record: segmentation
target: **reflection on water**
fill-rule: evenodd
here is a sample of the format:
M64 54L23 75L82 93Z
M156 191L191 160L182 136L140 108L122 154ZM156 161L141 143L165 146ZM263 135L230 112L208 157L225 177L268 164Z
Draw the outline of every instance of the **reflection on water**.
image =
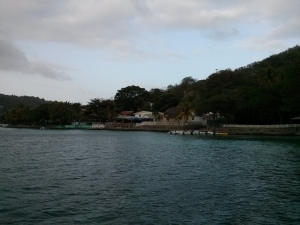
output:
M76 223L81 224L300 224L300 137L270 137L236 136L217 137L207 136L179 136L162 133L138 132L34 130L0 129L0 217L3 224L72 224Z

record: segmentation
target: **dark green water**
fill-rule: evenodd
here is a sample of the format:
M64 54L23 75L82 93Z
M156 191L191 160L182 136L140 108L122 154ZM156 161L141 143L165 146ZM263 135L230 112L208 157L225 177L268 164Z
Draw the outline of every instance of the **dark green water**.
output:
M165 133L62 130L43 130L7 129L1 128L0 133L0 224L300 224L300 137L260 137L246 136L224 137L202 136L186 136L170 135Z

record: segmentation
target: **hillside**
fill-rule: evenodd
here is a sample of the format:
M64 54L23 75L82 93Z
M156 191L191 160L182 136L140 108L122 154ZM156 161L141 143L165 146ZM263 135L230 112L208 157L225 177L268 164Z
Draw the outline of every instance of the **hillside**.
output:
M19 123L23 121L20 118L26 117L26 122L37 121L47 118L65 121L72 119L83 120L92 119L88 117L93 114L93 120L102 122L109 121L118 113L122 111L135 111L152 110L155 115L159 115L159 112L163 112L168 119L180 119L185 120L192 115L203 116L210 120L214 121L221 118L223 123L256 124L270 124L293 123L292 118L300 116L300 47L296 46L281 53L269 57L259 62L255 62L246 66L233 70L229 69L217 71L209 76L204 80L198 80L191 77L184 77L179 84L170 85L165 89L154 88L149 91L134 85L128 86L117 91L114 99L108 99L96 98L91 100L85 108L83 115L80 103L54 103L49 106L36 107L40 105L51 102L35 97L24 96L20 97L0 94L0 116L5 111L15 108L20 104L27 106L14 111L4 119L8 123ZM149 102L153 103L150 109ZM38 108L35 110L28 110L32 108ZM69 118L65 118L67 114Z
M220 71L211 75L205 81L200 81L195 85L194 90L198 96L196 99L197 111L199 115L206 112L218 113L225 117L227 122L243 123L250 124L269 124L290 123L292 117L300 116L300 91L299 87L300 81L300 47L296 46L281 53L269 57L259 62L252 63L247 66L239 68L233 71L229 69Z
M23 104L29 107L30 108L35 108L40 105L43 104L51 102L44 99L38 98L39 97L27 96L22 96L8 95L0 94L0 115L2 115L6 110L10 110L17 107L19 104Z

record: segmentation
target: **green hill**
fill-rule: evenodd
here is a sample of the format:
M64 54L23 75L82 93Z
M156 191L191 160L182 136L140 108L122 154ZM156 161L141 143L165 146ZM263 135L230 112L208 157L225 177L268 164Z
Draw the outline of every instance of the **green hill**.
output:
M50 101L46 101L45 99L37 98L39 97L27 96L22 96L8 95L0 94L0 115L2 115L5 111L10 110L16 108L19 104L23 104L29 107L30 108L35 108L41 104L50 103Z
M220 71L211 75L205 80L197 82L194 86L193 91L198 94L195 99L196 109L198 115L208 112L221 115L229 122L251 124L266 124L291 123L291 117L300 116L300 47L296 46L281 53L269 57L259 62L252 63L247 66L239 68L233 71L229 69Z
M109 118L117 112L127 110L131 107L134 110L150 110L149 102L151 102L151 108L155 115L159 115L159 112L164 112L168 119L185 119L189 116L193 115L202 116L212 120L220 118L226 123L253 124L269 124L292 123L291 118L300 116L300 47L296 46L281 53L269 57L259 62L255 62L246 66L233 70L229 69L217 71L209 76L204 80L198 80L191 77L186 77L182 79L181 83L169 86L165 89L154 88L149 91L134 85L123 88L118 90L114 100L96 99L92 100L86 107L83 115L81 110L82 106L78 103L74 104L66 103L57 103L50 106L43 106L29 112L37 114L31 116L31 120L37 120L46 116L53 119L55 117L54 113L69 111L68 115L75 110L78 115L76 118L87 119L83 117L94 114L98 120L105 121L99 118ZM36 108L41 104L52 103L36 97L23 96L19 97L0 94L0 115L6 111L16 108L20 103L27 107L20 107L19 113L14 113L20 117L24 114L22 110L28 111L32 108ZM63 121L61 115L58 120ZM18 122L23 122L19 118ZM52 108L56 109L51 111Z

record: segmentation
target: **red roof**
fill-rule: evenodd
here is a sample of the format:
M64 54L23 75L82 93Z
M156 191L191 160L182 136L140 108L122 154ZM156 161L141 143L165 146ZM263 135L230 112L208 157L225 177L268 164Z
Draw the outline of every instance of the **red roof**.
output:
M120 112L120 115L131 115L135 112L133 111L124 111Z

